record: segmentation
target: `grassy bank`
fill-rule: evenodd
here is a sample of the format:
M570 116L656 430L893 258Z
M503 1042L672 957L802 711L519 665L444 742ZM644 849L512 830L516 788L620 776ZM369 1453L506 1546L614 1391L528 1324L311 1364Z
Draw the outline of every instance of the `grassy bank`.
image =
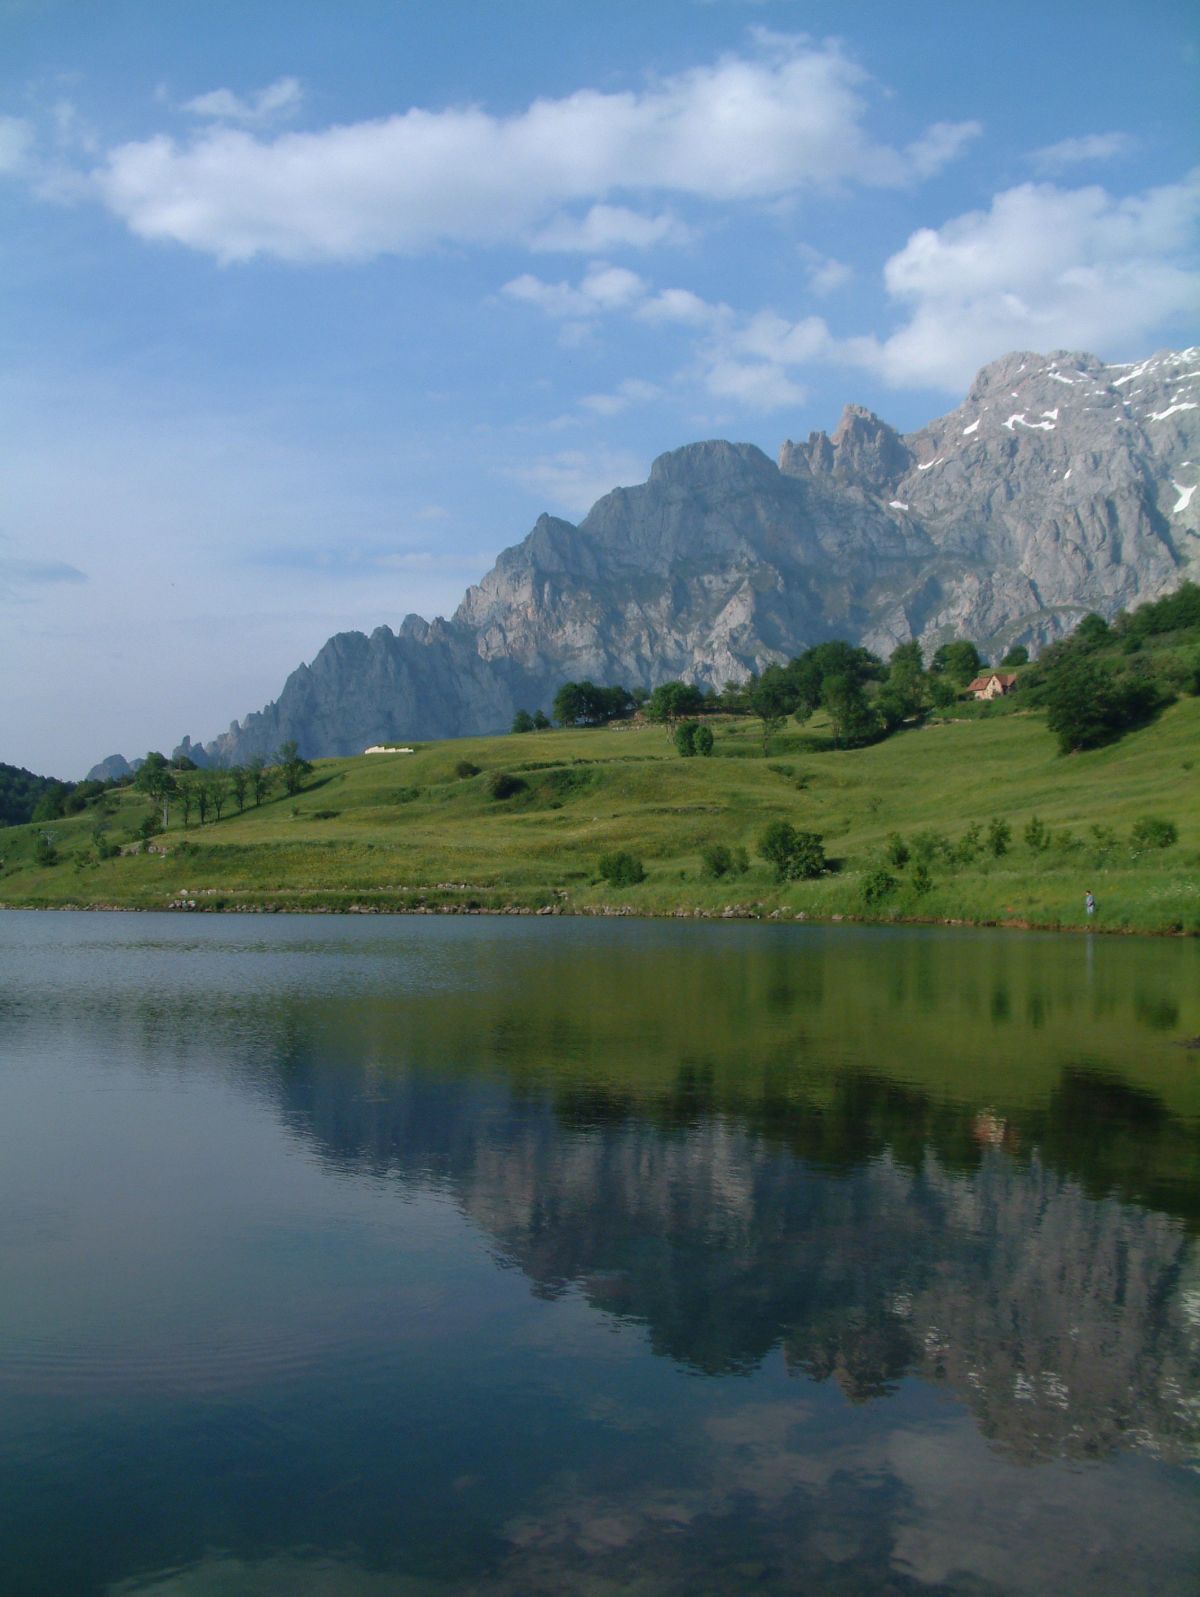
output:
M184 829L177 808L151 851L132 852L149 803L130 789L114 791L79 816L0 832L0 902L12 907L90 907L364 911L458 910L737 914L1083 927L1085 889L1096 893L1096 929L1200 935L1200 698L1187 698L1111 747L1061 757L1039 714L1009 713L935 721L859 751L833 750L819 720L777 736L764 759L757 722L716 717L714 756L683 760L661 728L632 726L447 741L396 754L319 761L299 794L273 797L239 815L231 801L221 821ZM764 826L777 818L822 835L831 869L816 880L777 882L755 847ZM868 877L884 863L891 833L912 842L929 833L928 890L918 891L913 865L885 866L895 885L873 904L863 896ZM965 863L957 846L973 822L986 829L994 816L1012 828L1010 849L997 858L985 848ZM747 848L750 871L713 880L703 874L702 849L717 842ZM615 889L597 875L602 854L627 849L644 861L646 880ZM1135 823L1149 815L1174 822L1179 840L1167 849L1139 849L1130 843ZM1036 815L1049 831L1049 846L1036 851L1023 840L1026 823ZM488 778L501 769L519 780L511 797L493 798ZM35 840L50 832L57 863L35 863ZM478 767L477 775L457 775L462 761ZM101 858L114 845L131 851Z

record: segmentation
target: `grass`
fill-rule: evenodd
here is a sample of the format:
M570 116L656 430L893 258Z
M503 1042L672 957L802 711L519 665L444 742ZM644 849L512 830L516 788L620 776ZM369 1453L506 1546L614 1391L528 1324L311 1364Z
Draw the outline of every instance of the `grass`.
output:
M185 831L177 809L154 851L99 860L92 836L99 824L110 842L132 843L149 805L129 789L109 794L106 807L42 826L11 827L0 834L0 902L13 907L165 908L182 900L199 908L362 910L456 909L777 916L1083 927L1085 889L1097 895L1096 929L1200 935L1200 699L1187 698L1111 747L1061 757L1040 715L1028 712L951 718L906 731L866 750L833 751L820 721L776 736L765 760L757 722L717 717L714 757L681 759L661 727L622 727L455 740L419 746L414 753L320 760L302 791ZM934 829L953 839L996 814L1008 820L1014 836L1010 853L957 866L935 858L928 893L916 892L909 863L888 899L867 908L863 880L882 860L888 835ZM777 883L754 849L759 832L776 818L822 834L833 869L817 881ZM712 842L745 847L753 859L749 874L712 881L702 875L701 850ZM641 857L648 875L638 886L614 889L598 879L598 857L622 848ZM1179 828L1175 847L1134 855L1128 843L1132 824L1144 815L1161 815ZM1055 834L1074 833L1078 847L1035 854L1021 840L1025 824L1035 813ZM37 866L33 843L43 831L53 832L59 863ZM497 770L519 778L522 786L504 800L490 795ZM1093 825L1112 829L1120 843L1105 854L1090 836ZM464 759L481 768L474 777L455 774Z

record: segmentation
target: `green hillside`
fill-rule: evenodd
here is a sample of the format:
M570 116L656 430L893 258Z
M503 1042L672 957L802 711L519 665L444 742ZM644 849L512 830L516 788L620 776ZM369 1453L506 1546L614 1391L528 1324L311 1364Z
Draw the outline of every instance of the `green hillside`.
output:
M1063 756L1042 714L998 705L995 713L952 713L859 750L833 750L820 712L802 731L789 722L762 757L760 724L744 717L713 716L713 756L682 759L662 726L630 724L441 742L401 753L319 761L295 796L275 795L241 813L228 797L221 821L184 827L178 803L162 836L136 842L152 805L132 788L110 789L77 815L0 834L0 899L5 905L163 908L183 900L199 909L382 910L448 909L602 911L914 919L1082 927L1085 889L1096 893L1096 929L1200 934L1200 697L1185 697L1115 744ZM779 819L822 836L830 869L815 880L778 881L756 847L765 825ZM625 849L643 861L647 877L637 885L614 887L599 877L599 859ZM746 848L750 870L713 879L703 872L702 850L714 843ZM1136 840L1135 827L1149 817L1173 823L1178 840L1160 848ZM1012 830L1008 850L996 856L987 845L993 816ZM497 771L517 778L509 797L493 796ZM1035 815L1042 823L1041 848L1026 842L1025 829ZM975 853L962 843L972 824L982 829Z

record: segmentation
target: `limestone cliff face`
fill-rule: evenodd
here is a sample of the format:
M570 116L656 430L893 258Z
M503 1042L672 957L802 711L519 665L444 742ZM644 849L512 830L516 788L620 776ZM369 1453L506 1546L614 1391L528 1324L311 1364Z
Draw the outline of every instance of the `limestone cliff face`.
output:
M489 732L507 727L516 706L548 708L558 684L573 677L650 686L677 676L715 687L833 635L848 637L884 653L913 637L928 647L962 635L993 653L1019 641L1036 648L1064 634L1090 609L1108 615L1200 575L1200 503L1192 500L1200 473L1200 347L1115 367L1086 354L1011 354L981 370L963 406L904 437L862 407L849 406L835 431L782 445L777 465L754 446L710 440L659 457L646 483L606 494L578 526L546 515L465 597L450 621L408 617L399 629L338 635L287 680L279 699L204 747L205 758L228 763L295 738L307 756L356 753L373 741Z

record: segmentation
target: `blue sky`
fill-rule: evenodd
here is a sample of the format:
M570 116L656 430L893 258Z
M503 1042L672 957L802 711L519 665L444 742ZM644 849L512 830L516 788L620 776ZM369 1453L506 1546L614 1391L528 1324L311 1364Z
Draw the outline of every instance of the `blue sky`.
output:
M0 0L0 760L75 777L101 756L209 737L277 694L286 674L334 632L451 611L465 588L546 509L575 520L608 487L642 480L655 454L700 437L731 436L766 448L832 425L851 400L908 429L956 404L976 367L1012 349L1086 349L1115 361L1197 341L1198 25L1193 4L838 5L787 0L505 0L343 0Z

